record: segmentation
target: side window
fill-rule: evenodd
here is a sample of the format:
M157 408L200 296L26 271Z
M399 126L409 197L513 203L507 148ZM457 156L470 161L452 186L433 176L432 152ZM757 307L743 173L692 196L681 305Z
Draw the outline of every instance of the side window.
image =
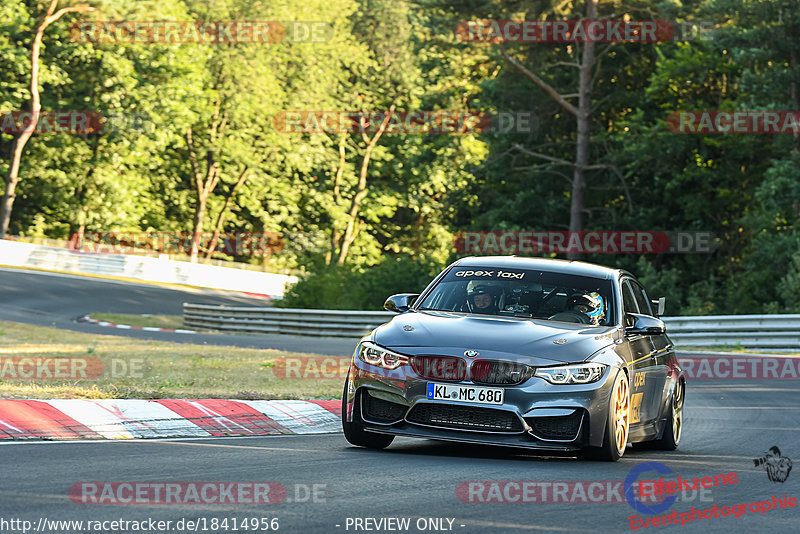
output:
M653 316L654 315L650 305L649 299L647 297L641 285L633 281L629 281L632 290L639 309L641 313Z
M630 313L639 313L639 309L637 306L635 298L632 292L628 281L627 280L622 283L623 307L623 311L625 314Z

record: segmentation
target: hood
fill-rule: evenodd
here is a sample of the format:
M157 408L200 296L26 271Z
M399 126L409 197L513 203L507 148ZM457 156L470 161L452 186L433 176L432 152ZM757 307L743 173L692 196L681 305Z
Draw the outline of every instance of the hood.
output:
M612 344L618 335L616 327L589 327L585 325L550 321L488 316L468 315L444 312L425 311L400 314L375 330L373 340L380 345L408 355L433 354L457 356L463 356L465 350L477 350L480 358L513 360L536 366L556 365L562 363L582 361L599 350Z

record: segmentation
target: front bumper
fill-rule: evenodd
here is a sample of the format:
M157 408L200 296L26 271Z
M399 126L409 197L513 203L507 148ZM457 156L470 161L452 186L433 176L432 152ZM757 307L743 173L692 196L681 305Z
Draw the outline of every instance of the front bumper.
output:
M503 405L432 400L427 397L427 384L431 382L488 387L468 381L459 382L430 380L417 375L409 364L392 371L365 363L354 357L350 367L347 395L347 420L352 422L354 405L359 407L359 416L366 430L386 434L452 441L546 450L573 451L589 446L601 446L607 421L610 394L618 369L610 365L598 382L582 385L554 385L536 376L517 386L491 386L504 388Z

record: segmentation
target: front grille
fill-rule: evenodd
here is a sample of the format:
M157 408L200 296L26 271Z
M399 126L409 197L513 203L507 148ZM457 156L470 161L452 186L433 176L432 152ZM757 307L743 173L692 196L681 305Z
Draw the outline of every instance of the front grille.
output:
M364 409L364 414L368 420L383 423L391 423L401 420L407 409L406 406L375 397L373 397L365 391L363 395Z
M533 374L533 368L527 365L515 362L487 360L477 360L471 365L470 372L470 378L475 383L489 385L518 385L529 379Z
M545 417L536 417L526 418L526 422L531 426L535 434L540 438L558 440L569 440L576 439L581 423L583 412L577 409L573 414L567 416Z
M463 381L466 377L467 363L461 358L449 356L417 356L412 359L412 367L416 374L424 378L438 380Z
M502 432L522 432L523 428L519 419L515 414L503 410L446 404L421 403L415 406L406 418L408 422L433 426L468 430Z

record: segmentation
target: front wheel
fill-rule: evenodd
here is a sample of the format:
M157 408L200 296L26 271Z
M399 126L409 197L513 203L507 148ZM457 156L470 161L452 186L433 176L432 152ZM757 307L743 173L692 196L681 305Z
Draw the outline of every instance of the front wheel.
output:
M614 383L609 401L607 422L602 447L592 447L585 450L583 455L591 459L606 461L618 461L624 453L628 441L630 417L629 384L627 376L624 372L620 371Z
M374 449L381 449L385 448L391 444L394 438L392 435L379 434L365 431L363 427L364 426L360 416L360 395L357 395L353 406L353 422L346 421L347 415L347 392L349 381L349 374L344 387L342 402L342 423L344 435L347 441L351 444L356 446Z

